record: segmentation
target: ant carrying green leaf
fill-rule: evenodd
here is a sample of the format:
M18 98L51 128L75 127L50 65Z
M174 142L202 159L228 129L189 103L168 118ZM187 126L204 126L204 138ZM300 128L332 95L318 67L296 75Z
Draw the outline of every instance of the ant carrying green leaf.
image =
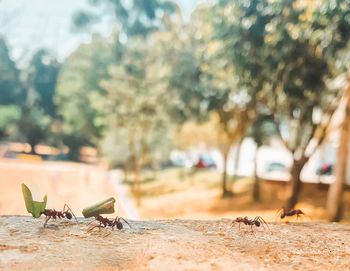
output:
M107 199L91 206L84 209L83 209L82 213L85 218L94 217L95 217L102 214L110 214L115 212L114 207L115 202L115 198L111 197Z
M113 230L115 227L120 230L124 227L121 221L123 221L129 225L129 227L131 227L129 223L123 218L118 216L113 220L114 219L111 220L107 218L102 217L101 214L109 214L114 213L114 208L115 198L112 197L107 199L89 207L85 208L82 212L85 218L94 217L97 222L99 222L99 225L96 225L90 228L88 231L89 232L95 228L99 228L99 229L107 227L111 227Z
M79 222L70 207L66 204L64 204L64 207L62 211L57 211L53 209L46 209L47 199L47 195L44 196L43 201L43 202L34 201L30 190L26 185L22 183L22 191L26 207L26 208L29 214L30 212L34 218L39 218L42 214L46 216L46 220L44 224L44 228L45 227L47 223L51 218L55 219L60 218L66 218L70 220L71 220L74 215L74 217L77 223Z

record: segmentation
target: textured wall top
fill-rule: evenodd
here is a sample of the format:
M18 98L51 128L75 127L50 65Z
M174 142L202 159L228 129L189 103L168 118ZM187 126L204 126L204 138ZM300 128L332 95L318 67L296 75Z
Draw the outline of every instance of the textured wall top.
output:
M95 222L87 224L94 219L85 220L79 219L81 223L77 224L73 222L61 220L49 221L47 228L43 228L44 218L35 219L31 217L17 216L1 216L0 221L0 269L17 270L77 270L114 270L118 269L129 270L256 270L260 268L264 270L325 270L329 269L338 270L350 270L350 226L338 224L319 224L311 222L301 223L275 223L269 224L269 229L255 229L253 234L248 226L230 227L231 221L226 219L209 221L181 220L155 221L130 221L131 229L125 224L123 230L112 230L108 228L86 232Z

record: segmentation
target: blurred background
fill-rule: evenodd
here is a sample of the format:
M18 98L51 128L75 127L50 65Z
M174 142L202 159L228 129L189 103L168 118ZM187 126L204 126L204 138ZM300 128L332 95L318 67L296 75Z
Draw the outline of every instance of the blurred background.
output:
M23 182L29 186L37 200L48 194L48 207L60 210L66 202L79 216L82 208L114 195L118 200L118 213L126 218L137 219L170 218L213 218L260 215L274 222L278 208L300 208L314 220L350 222L350 172L349 168L350 82L350 2L346 0L217 0L213 1L189 0L166 1L158 0L78 0L74 1L20 0L0 0L0 214L27 214L19 185Z

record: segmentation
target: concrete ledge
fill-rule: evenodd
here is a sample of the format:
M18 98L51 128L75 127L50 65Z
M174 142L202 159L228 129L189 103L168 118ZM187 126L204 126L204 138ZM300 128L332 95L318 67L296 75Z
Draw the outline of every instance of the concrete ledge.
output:
M227 219L207 221L185 220L139 221L130 221L132 228L126 227L122 231L106 229L98 230L87 233L89 220L80 219L80 225L66 220L50 221L47 228L43 229L44 218L37 219L23 216L0 216L0 270L7 270L191 270L334 270L350 270L350 225L305 222L301 223L269 223L270 230L259 228L250 233L250 228L243 225L241 229L229 227L231 221Z

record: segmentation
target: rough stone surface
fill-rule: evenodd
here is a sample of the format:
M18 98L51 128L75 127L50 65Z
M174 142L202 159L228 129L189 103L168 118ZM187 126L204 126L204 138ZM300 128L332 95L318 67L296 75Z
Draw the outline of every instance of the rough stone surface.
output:
M43 228L44 218L36 219L23 216L1 216L0 221L0 270L7 270L192 270L350 270L350 225L307 222L296 223L269 223L269 229L255 228L253 234L248 226L236 227L230 227L231 221L226 219L208 221L190 220L136 221L129 221L132 228L125 226L123 230L97 229L87 232L94 223L87 225L93 219L87 220L80 219L79 224L64 220L50 221L47 228Z

